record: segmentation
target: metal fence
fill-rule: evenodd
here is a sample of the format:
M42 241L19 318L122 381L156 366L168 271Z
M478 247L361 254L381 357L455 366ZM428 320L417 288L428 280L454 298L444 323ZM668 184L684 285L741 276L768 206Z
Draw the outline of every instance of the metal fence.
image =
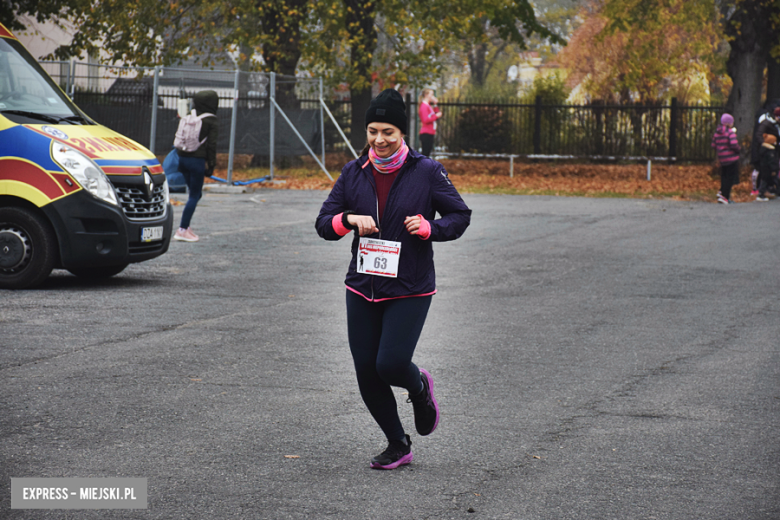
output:
M670 105L642 106L594 104L590 105L543 105L539 99L534 105L509 101L495 102L466 99L440 102L438 106L444 115L437 122L435 153L441 155L493 155L523 157L558 157L624 159L640 157L650 157L689 162L706 162L716 158L710 142L724 108L719 106L682 106L673 99ZM409 121L410 144L419 148L419 119L417 115L418 102L408 94L406 98ZM328 106L342 128L350 128L351 109L350 101L326 100ZM328 150L345 149L344 143L335 133L326 131L326 146Z
M680 106L674 98L669 106L632 106L597 104L577 106L573 105L544 105L538 97L536 103L528 104L507 102L500 103L469 100L440 102L438 106L444 115L437 121L436 152L449 155L488 154L536 157L625 158L652 157L691 162L712 160L716 156L710 145L711 137L717 126L723 107L709 106ZM412 140L416 142L419 125L417 115L417 102L407 97L410 116L415 123L411 130Z
M312 155L330 178L324 165L326 152L341 151L352 153L347 133L350 127L351 107L349 101L323 98L321 80L248 72L160 67L154 68L116 67L77 62L41 62L43 67L90 117L163 155L170 151L178 122L178 105L199 90L216 90L219 96L219 135L218 152L229 154L228 181L231 177L235 153L253 155L253 165L268 167L273 177L275 157ZM439 102L444 117L438 120L434 154L441 155L494 155L516 157L630 158L649 157L681 161L711 161L715 156L709 142L724 108L708 106L681 106L674 100L667 106L581 105L544 105L539 97L533 105L510 101L494 102L468 99ZM419 119L417 115L418 101L407 94L411 145L418 146Z
M153 153L164 155L171 150L180 115L182 100L185 106L195 93L202 90L215 90L219 97L219 132L218 153L229 153L228 182L232 181L233 160L236 154L253 155L253 165L269 167L273 178L275 157L312 155L329 178L325 165L326 144L324 138L326 130L332 140L345 138L322 99L322 81L317 78L302 78L240 71L170 68L113 67L79 62L40 62L46 70L84 112L96 121L150 148Z

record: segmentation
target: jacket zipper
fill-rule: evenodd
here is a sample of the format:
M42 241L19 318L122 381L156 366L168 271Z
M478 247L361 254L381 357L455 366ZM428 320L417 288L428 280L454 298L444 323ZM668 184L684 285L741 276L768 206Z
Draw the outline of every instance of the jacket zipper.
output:
M382 230L383 228L379 218L378 192L373 178L373 174L372 172L369 176L372 186L374 190L376 203L376 220L378 224L379 232L379 237L381 240L382 234ZM374 278L372 275L371 280L371 301L374 301ZM387 208L387 201L389 201L392 190L394 186L390 186L392 187L388 193L386 204L386 210ZM394 181L397 181L399 176L401 172L399 170L399 174ZM402 168L407 165L406 164L402 166ZM371 167L373 171L373 164ZM401 231L398 236L400 236ZM395 185L395 182L392 184Z
M371 176L372 186L375 192L376 210L376 221L378 225L379 231L379 237L381 240L381 236L382 230L381 223L379 218L378 195L376 186L373 181L373 175ZM374 301L374 276L371 276L371 301Z

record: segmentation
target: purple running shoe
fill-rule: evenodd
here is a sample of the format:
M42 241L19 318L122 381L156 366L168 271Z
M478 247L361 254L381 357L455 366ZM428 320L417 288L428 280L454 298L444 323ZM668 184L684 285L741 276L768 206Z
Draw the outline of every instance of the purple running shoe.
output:
M414 411L416 430L422 437L430 434L437 428L440 418L440 413L438 405L433 392L434 385L432 377L425 369L420 369L421 376L421 380L423 384L423 389L421 393L415 396L410 396L407 401L412 403Z
M413 454L411 451L411 440L408 434L406 437L407 445L399 440L391 440L386 450L376 457L372 458L370 468L377 469L389 470L394 469L402 465L407 465L413 461Z

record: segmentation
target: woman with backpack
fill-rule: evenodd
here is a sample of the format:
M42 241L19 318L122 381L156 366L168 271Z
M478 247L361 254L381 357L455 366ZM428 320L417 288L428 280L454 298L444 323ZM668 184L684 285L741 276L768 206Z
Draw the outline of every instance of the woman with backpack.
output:
M193 111L200 123L200 130L197 137L197 147L191 144L184 146L183 142L191 140L181 126L177 134L175 145L179 156L179 171L184 177L189 192L188 199L184 207L181 218L180 225L173 238L178 241L197 242L199 238L190 227L191 220L198 202L202 196L202 189L205 176L212 176L216 163L216 155L218 132L218 122L216 116L219 99L217 93L211 90L197 92L193 98Z
M438 427L440 415L431 374L413 364L412 359L433 296L436 292L432 242L454 240L460 237L469 225L471 212L451 183L443 166L409 148L404 138L407 132L407 115L403 99L397 91L388 88L372 100L365 119L368 144L359 158L346 165L319 213L315 226L319 235L326 240L338 240L353 231L352 259L345 279L348 339L362 399L389 442L386 450L371 460L370 467L377 469L393 469L412 462L411 441L401 423L392 387L406 388L413 407L416 428L419 435L429 435Z

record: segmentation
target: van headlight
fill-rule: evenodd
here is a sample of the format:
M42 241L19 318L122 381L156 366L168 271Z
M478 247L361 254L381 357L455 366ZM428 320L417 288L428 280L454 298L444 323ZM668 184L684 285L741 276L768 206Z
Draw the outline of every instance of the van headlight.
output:
M164 203L167 207L167 205L170 201L170 194L169 185L167 181L167 176L163 184L163 191Z
M85 155L71 147L58 142L52 141L52 157L59 165L79 182L83 188L97 198L118 206L116 193L108 178L99 166Z

